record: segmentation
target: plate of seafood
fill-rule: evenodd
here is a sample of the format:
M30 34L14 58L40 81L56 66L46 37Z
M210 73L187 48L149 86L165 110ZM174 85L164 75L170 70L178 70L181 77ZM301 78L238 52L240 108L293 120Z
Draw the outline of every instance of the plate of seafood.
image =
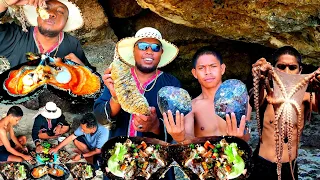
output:
M103 160L101 166L102 171L111 179L159 179L165 173L172 161L169 157L168 152L168 143L155 139L150 138L134 137L125 137L121 136L110 139L103 147L102 150L102 154Z
M35 150L31 151L31 156L32 156L36 159L38 163L43 164L48 162L53 163L57 161L58 159L58 155L57 153L51 154L49 152L50 149L53 145L46 141L43 141L41 144L42 148L42 152L40 153L36 153Z
M175 154L181 154L181 156L174 158L180 166L190 179L202 179L200 180L209 179L223 180L230 179L246 179L249 175L251 168L251 164L250 159L252 152L250 146L244 141L238 138L226 136L227 137L210 137L196 138L192 140L189 144L185 145L173 145L174 150Z
M29 169L27 165L23 163L11 162L7 162L9 163L4 163L0 165L0 171L2 176L4 180L24 180L29 178L29 172L28 174Z
M93 179L96 175L94 166L90 164L83 162L78 162L76 163L70 163L66 164L66 165L70 171L71 175L72 175L73 179L79 179L88 180Z
M31 171L31 178L36 179L45 178L43 177L48 176L53 179L59 180L63 180L68 178L70 174L69 170L62 164L48 164L44 165L45 164L34 167Z
M65 150L59 150L58 154L59 160L60 162L64 164L68 162L70 159L70 153Z
M3 72L0 76L0 82L4 85L0 89L0 102L8 104L25 102L26 101L42 92L43 88L45 88L65 99L77 101L92 99L99 96L102 91L103 87L102 81L99 74L86 66L80 65L70 60L66 59L58 60L43 54L37 54L27 53L27 59L31 60Z
M172 145L160 140L150 138L132 137L126 137L120 136L111 139L102 147L102 160L101 168L104 174L111 179L158 179L165 176L166 171L176 162L178 167L182 169L186 176L192 179L215 179L219 180L234 179L246 179L249 175L251 168L250 158L252 153L250 146L244 141L238 138L226 136L222 137L215 136L211 137L195 138L189 141L185 144L174 144Z

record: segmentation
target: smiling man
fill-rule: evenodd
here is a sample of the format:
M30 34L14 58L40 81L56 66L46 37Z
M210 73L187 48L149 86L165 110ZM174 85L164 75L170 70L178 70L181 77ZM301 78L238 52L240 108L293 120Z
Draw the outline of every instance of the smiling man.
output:
M180 87L180 83L176 78L171 75L158 70L158 68L165 66L175 59L178 53L178 48L174 45L163 39L159 31L151 27L147 27L139 30L134 37L121 39L117 44L116 49L122 61L132 66L130 74L135 81L137 89L144 95L148 102L151 109L151 114L148 116L136 114L129 114L123 110L117 100L117 96L114 89L113 81L111 77L111 70L108 68L105 75L103 77L104 82L107 87L104 92L96 101L94 105L94 112L100 120L111 119L114 121L115 127L109 131L110 135L110 138L118 136L130 136L151 137L171 141L166 138L167 136L163 123L160 119L162 117L157 102L157 94L160 89L165 86L173 86ZM166 180L168 177L170 173L167 173ZM173 178L172 170L171 173L171 178Z
M23 32L21 27L13 23L8 23L0 24L0 54L6 57L9 60L11 68L22 63L26 62L26 58L25 54L28 52L49 54L53 57L64 57L78 63L90 66L78 40L74 37L64 32L72 31L81 28L83 25L83 19L80 10L77 6L66 0L47 0L49 1L41 0L0 0L0 21L6 12L9 6L14 5L23 6L24 13L28 22L32 26L28 28L28 32ZM45 10L49 13L49 19L43 19L38 16L37 8L46 6Z

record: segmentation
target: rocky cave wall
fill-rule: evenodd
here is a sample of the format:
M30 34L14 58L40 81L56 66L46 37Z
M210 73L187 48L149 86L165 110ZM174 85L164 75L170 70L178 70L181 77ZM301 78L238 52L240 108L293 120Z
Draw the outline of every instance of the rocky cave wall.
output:
M319 45L320 39L320 21L319 17L320 1L314 0L297 1L293 0L280 0L276 1L266 0L261 1L251 0L182 0L103 0L97 1L73 0L83 12L85 23L84 28L72 33L80 39L90 62L97 67L101 74L112 60L115 43L122 38L134 35L136 31L145 26L155 27L162 33L163 37L177 45L181 51L175 61L163 69L177 76L194 98L199 92L199 86L196 80L191 76L191 58L197 49L206 45L212 45L221 53L227 68L224 79L236 78L241 80L247 84L249 89L252 85L251 64L261 57L265 57L270 60L271 55L275 48L285 45L291 45L298 49L303 55L305 63L310 64L314 66L306 66L305 72L310 72L320 65L318 55L320 51Z

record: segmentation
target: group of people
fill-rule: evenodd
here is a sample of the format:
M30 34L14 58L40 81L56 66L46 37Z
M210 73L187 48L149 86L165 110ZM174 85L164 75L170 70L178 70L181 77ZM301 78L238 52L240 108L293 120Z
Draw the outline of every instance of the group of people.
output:
M221 55L213 48L208 46L199 49L193 57L192 62L193 67L191 73L201 86L201 94L192 100L192 111L187 114L169 111L161 114L157 102L157 93L163 86L171 86L180 87L181 85L177 78L158 69L167 65L175 59L179 51L176 46L162 38L161 33L153 28L147 27L139 30L134 37L122 39L117 43L115 51L123 62L131 66L130 72L138 89L148 102L150 109L149 115L127 113L121 107L114 86L114 81L111 76L112 68L107 68L102 78L106 87L103 93L95 102L92 113L83 115L79 128L56 147L52 148L49 152L54 153L72 141L80 152L72 159L77 160L85 157L90 163L95 163L95 157L101 153L102 146L108 139L118 136L139 136L155 138L170 142L186 142L196 137L229 135L238 137L248 141L251 133L246 128L246 121L250 121L253 104L248 104L247 114L243 116L239 128L237 124L235 114L227 115L225 121L214 113L214 96L222 81L222 77L227 67L223 62ZM26 61L24 56L25 52L34 52L47 53L53 56L68 58L80 64L91 66L86 58L78 40L64 32L81 27L82 17L69 12L80 11L75 5L65 0L0 0L0 19L5 13L9 5L25 5L24 9L27 19L33 27L28 28L28 32L22 32L22 28L17 25L8 23L0 24L0 54L7 57L12 67ZM267 91L262 84L267 76L268 71L274 68L262 57L252 67L259 67L263 75L260 79L260 111L262 115L261 121L262 135L253 157L254 168L249 178L254 179L262 178L269 179L277 179L276 149L274 123L275 116L274 105L266 101ZM17 124L23 115L21 108L13 105L9 110L6 117L0 120L0 161L17 161L30 160L31 156L20 153L26 142L26 136L15 137L12 126ZM40 109L35 119L32 133L32 137L38 152L41 152L41 140L56 138L70 130L70 126L55 103L49 101L45 107ZM300 74L302 70L301 55L297 50L290 46L285 46L277 50L273 55L273 60L275 69L290 74ZM317 112L319 108L319 90L314 94L306 93L301 107L304 115L311 110ZM292 179L292 169L288 154L288 148L283 148L282 159L282 179ZM49 19L44 19L28 15L32 11L36 11L35 7L44 7L49 14ZM107 129L96 121L103 122L110 121L114 124L111 129ZM165 179L175 179L171 169L166 175ZM294 166L293 175L297 179L297 166ZM295 123L292 134L297 134L297 127ZM293 149L299 142L293 138ZM253 96L249 96L249 101L253 103ZM7 139L7 133L10 133L11 141ZM293 154L295 160L298 154Z

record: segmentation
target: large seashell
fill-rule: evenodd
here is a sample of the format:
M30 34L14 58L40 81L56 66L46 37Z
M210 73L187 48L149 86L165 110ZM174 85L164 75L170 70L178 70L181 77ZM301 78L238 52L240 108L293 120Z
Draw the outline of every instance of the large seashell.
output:
M136 86L136 84L130 72L130 66L122 62L117 54L117 52L115 52L114 59L111 65L112 70L111 71L111 76L114 81L114 87L117 97L118 101L120 104L122 109L127 112L133 114L142 114L146 115L150 114L149 106L148 102L145 97L141 94Z
M237 121L237 125L239 126L242 115L246 115L247 109L248 97L248 93L245 84L243 83L239 80L234 79L230 79L223 82L220 86L216 92L214 100L215 113L225 120L226 114L229 114L233 112L235 113Z
M176 87L172 86L164 86L166 87L162 87L158 92L157 97L158 108L159 107L161 113L166 112L169 110L175 115L175 113L177 110L185 115L189 113L192 109L192 105L191 98L187 91L181 88Z
M0 103L11 104L24 102L34 97L41 92L42 92L43 88L47 88L55 94L64 99L71 100L74 102L86 101L98 97L102 92L103 83L98 73L94 72L90 69L88 67L77 64L69 60L65 59L61 61L56 61L52 58L43 54L39 55L27 53L27 58L32 60L12 68L6 71L0 75L0 83L3 83L3 88L0 88Z

